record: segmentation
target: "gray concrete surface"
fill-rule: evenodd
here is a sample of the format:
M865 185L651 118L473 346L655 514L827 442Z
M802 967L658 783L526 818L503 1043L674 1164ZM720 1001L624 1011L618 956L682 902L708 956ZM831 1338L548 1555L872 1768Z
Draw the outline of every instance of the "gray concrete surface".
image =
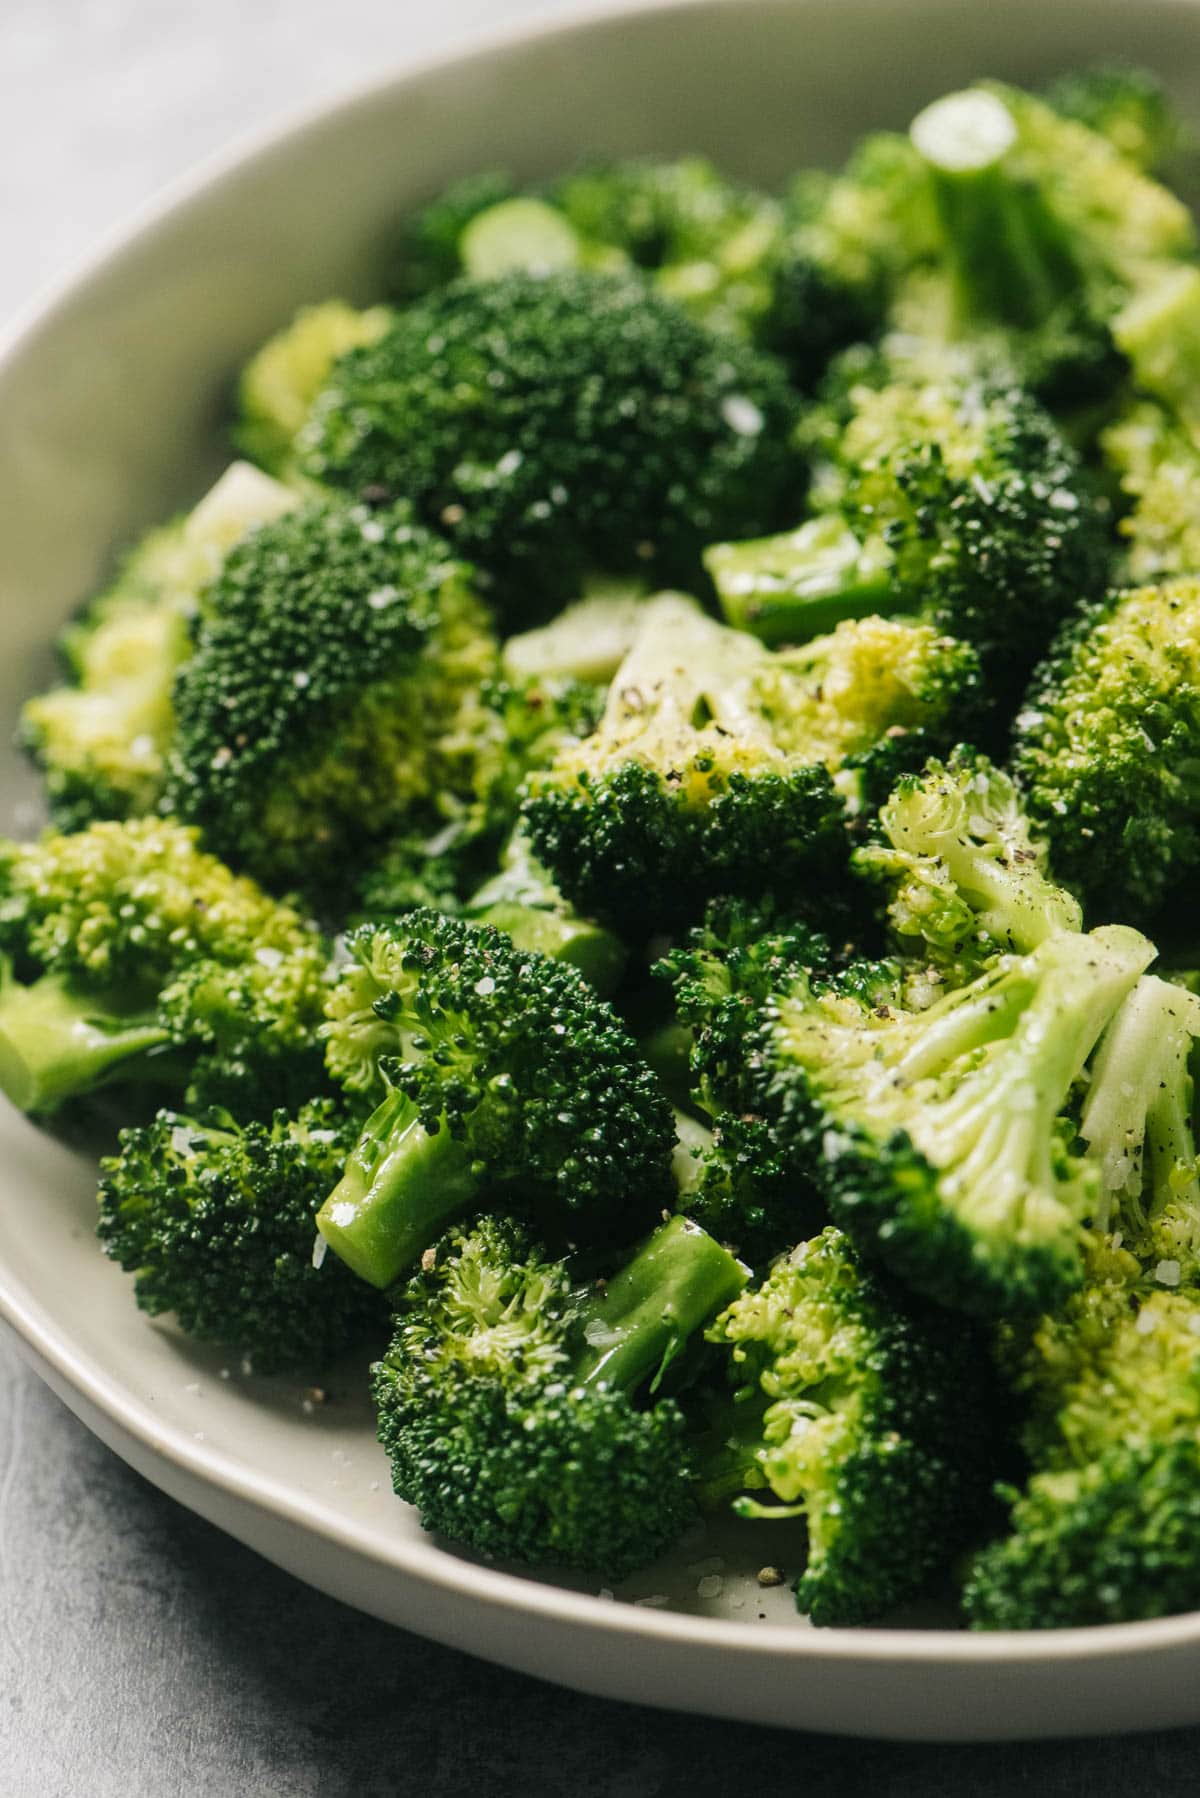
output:
M283 1575L151 1489L96 1442L34 1378L0 1330L0 1798L374 1798L395 1793L421 1798L775 1798L801 1791L831 1798L870 1792L901 1798L1084 1798L1169 1798L1197 1791L1200 1731L1108 1742L944 1749L840 1742L663 1714L581 1698L474 1661L352 1613ZM161 0L2 0L0 13L0 321L163 182L261 119L342 88L396 59L456 42L480 24L572 12L573 0L337 0L213 0L187 7Z

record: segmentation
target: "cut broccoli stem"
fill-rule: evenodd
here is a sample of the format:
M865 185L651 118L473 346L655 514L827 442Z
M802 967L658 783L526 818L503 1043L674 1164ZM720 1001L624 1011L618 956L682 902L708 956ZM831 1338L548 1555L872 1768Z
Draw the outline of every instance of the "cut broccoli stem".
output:
M1039 184L1021 177L1017 122L999 96L979 87L947 95L920 112L910 128L911 141L926 164L942 227L961 319L990 317L1018 327L1036 326L1079 287L1080 276L1064 228L1048 209Z
M465 274L477 280L492 280L516 270L537 274L581 265L584 250L577 232L560 211L539 199L521 196L498 202L475 216L464 230L458 247Z
M444 1127L431 1134L420 1121L414 1103L393 1089L367 1120L358 1143L348 1157L342 1179L326 1199L317 1216L317 1230L344 1263L362 1279L381 1289L391 1286L469 1205L478 1192L479 1176L468 1147Z
M880 536L861 541L838 515L821 515L808 520L797 529L757 540L710 545L703 558L727 621L769 645L799 643L834 630L839 623L897 609L900 599L893 578L895 557Z
M673 1217L661 1226L582 1311L585 1348L575 1359L571 1372L576 1384L632 1391L648 1380L653 1391L660 1377L690 1339L706 1323L738 1295L748 1280L749 1271L700 1227L683 1217Z
M94 995L84 994L61 976L46 975L26 986L6 973L0 983L0 1088L23 1113L51 1115L67 1098L94 1090L132 1071L129 1064L139 1057L138 1081L153 1081L155 1055L168 1042L168 1034L153 1015L122 1013ZM173 1057L159 1055L165 1077L179 1070Z
M470 914L470 921L494 926L507 934L520 952L534 952L575 967L602 996L610 994L618 984L625 961L625 952L619 938L600 926L569 913L556 912L513 901L501 901Z

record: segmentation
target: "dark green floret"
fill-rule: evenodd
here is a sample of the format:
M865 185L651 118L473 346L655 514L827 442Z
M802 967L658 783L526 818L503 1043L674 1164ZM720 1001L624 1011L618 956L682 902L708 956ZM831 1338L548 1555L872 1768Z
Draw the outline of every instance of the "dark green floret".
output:
M329 1071L344 1087L380 1100L321 1215L320 1228L334 1249L364 1278L381 1287L390 1285L456 1217L487 1191L520 1195L559 1237L630 1240L672 1196L670 1165L675 1136L670 1105L618 1019L573 966L518 949L500 930L431 912L414 912L395 923L363 926L348 939L354 962L330 995L326 1033Z
M383 1326L387 1311L381 1299L332 1257L314 1258L316 1212L356 1136L357 1124L341 1107L326 1101L305 1105L294 1117L279 1111L271 1122L238 1126L228 1114L212 1113L205 1121L163 1110L148 1127L123 1130L119 1154L101 1163L99 1236L107 1254L135 1277L137 1305L153 1317L171 1312L186 1333L247 1358L257 1373L324 1368L341 1352Z
M640 930L688 922L714 894L778 892L794 903L828 894L847 856L846 819L858 804L886 791L900 768L920 761L933 743L952 741L979 693L978 664L972 651L924 625L877 619L860 620L786 655L769 653L754 637L717 624L680 596L665 596L647 607L643 627L613 680L604 717L593 734L566 748L546 773L532 777L522 815L536 853L567 897L584 913Z
M1106 510L1087 489L1080 462L1047 413L1022 389L979 373L971 360L941 352L912 358L898 350L874 358L848 358L827 390L826 409L807 424L820 461L807 520L791 531L762 541L713 545L705 558L728 620L773 642L803 641L843 619L873 613L908 613L977 647L994 696L1025 677L1062 618L1103 589L1111 556Z
M1035 675L1017 723L1012 767L1031 817L1047 839L1056 873L1081 896L1090 916L1147 919L1200 862L1200 579L1180 578L1155 586L1116 593L1082 613L1065 631Z
M735 1500L741 1515L779 1520L803 1517L807 1532L806 1568L795 1585L797 1604L818 1625L844 1626L876 1621L887 1609L916 1594L961 1545L975 1520L986 1466L991 1395L986 1348L965 1324L898 1298L857 1256L846 1238L832 1227L777 1261L762 1285L739 1296L707 1334L729 1350L730 1434L704 1469L712 1497L745 1487L770 1496Z
M239 1115L268 1116L279 1105L300 1103L325 1087L318 1032L326 996L328 947L313 925L199 848L195 831L169 820L101 822L76 835L49 832L35 844L0 843L0 950L5 968L0 990L0 1086L21 1110L51 1114L76 1096L110 1084L182 1095L189 1108L226 1104Z
M1023 957L1000 957L979 979L914 1013L877 986L859 994L849 976L823 987L801 979L770 1009L760 1048L764 1107L802 1165L812 1166L836 1222L915 1291L952 1308L983 1314L1035 1313L1054 1304L1083 1281L1082 1231L1099 1204L1099 1170L1071 1149L1077 1126L1065 1116L1074 1086L1102 1032L1156 952L1139 933L1115 925L1092 933L1060 932Z
M1015 1381L1031 1412L1024 1439L1033 1468L1025 1485L1000 1490L1011 1508L1008 1533L979 1553L968 1571L963 1600L968 1623L976 1629L1040 1629L1142 1620L1194 1609L1200 1604L1200 1306L1195 1289L1170 1290L1139 1274L1127 1256L1109 1256L1109 1267L1059 1315L1044 1319L1015 1363Z
M698 577L700 548L712 538L772 528L797 489L800 465L789 441L796 407L781 365L726 336L713 335L634 278L568 270L541 278L519 273L484 282L459 281L407 309L383 338L338 360L301 436L299 451L308 474L360 496L402 498L493 578L495 598L513 615L536 613L577 596L593 569L687 583Z
M975 750L960 746L945 763L932 759L921 772L903 776L879 812L879 829L883 840L856 851L854 866L888 893L888 924L900 954L924 957L940 983L961 987L977 975L997 953L1027 952L1057 931L1081 929L1079 903L1049 877L1045 844L1037 838L1012 779Z
M486 614L445 543L414 524L406 509L317 502L264 527L234 549L207 595L193 656L180 673L174 692L176 729L169 756L166 805L201 829L214 850L278 890L302 889L317 903L335 902L352 878L354 861L448 796L469 792L475 783L481 683L495 672L496 646Z
M597 1285L587 1285L567 1261L552 1260L521 1225L490 1215L442 1239L398 1298L396 1332L388 1355L373 1369L380 1438L391 1459L396 1492L419 1507L424 1526L489 1556L586 1568L614 1579L651 1560L674 1540L694 1517L696 1476L683 1414L674 1399L658 1393L660 1379L711 1317L741 1289L746 1271L696 1226L675 1218L656 1231L628 1263Z

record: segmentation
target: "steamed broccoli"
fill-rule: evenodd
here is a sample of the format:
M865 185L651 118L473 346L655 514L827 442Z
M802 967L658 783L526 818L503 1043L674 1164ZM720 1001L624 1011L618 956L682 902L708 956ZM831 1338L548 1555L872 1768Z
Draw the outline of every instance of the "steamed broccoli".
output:
M1056 873L1081 896L1089 913L1145 921L1200 861L1197 797L1200 791L1200 579L1176 578L1159 585L1114 593L1069 624L1035 675L1017 723L1012 768L1035 824L1046 836Z
M1079 903L1048 876L1045 846L1036 838L1013 781L981 754L961 745L945 763L933 759L918 773L904 776L879 812L879 827L885 842L869 844L855 853L855 867L889 892L888 921L900 953L923 957L942 983L965 985L998 953L1030 951L1055 931L1081 929Z
M858 621L788 654L771 654L755 638L713 622L680 596L666 596L646 608L642 629L613 680L604 717L594 734L566 747L546 773L533 775L522 813L536 853L567 897L587 914L644 928L688 920L715 893L776 891L801 900L846 863L846 811L889 786L895 774L939 741L952 741L979 694L974 652L925 625L878 619Z
M940 287L918 277L911 310L920 311L933 335L932 312L944 301L943 329L949 336L972 336L1000 326L1017 367L1042 368L1042 386L1050 403L1067 404L1111 395L1120 353L1129 358L1141 383L1164 346L1154 297L1196 249L1195 228L1187 207L1096 131L1059 113L1036 97L996 83L986 83L936 101L914 120L910 137L925 164L942 231L935 264ZM1155 320L1127 316L1150 296Z
M29 699L22 708L20 738L43 773L52 818L62 830L80 829L95 820L146 814L156 810L164 782L164 756L173 730L172 684L191 647L189 624L201 594L219 570L224 555L242 535L298 504L295 494L245 464L234 464L189 515L149 532L123 561L113 582L91 601L62 633L58 645L71 682Z
M510 937L518 951L538 953L576 967L603 997L618 987L627 959L627 950L618 935L574 912L532 853L525 832L517 830L506 847L499 871L479 887L462 906L462 915L471 922L494 926Z
M1036 1313L1082 1282L1082 1228L1099 1203L1097 1167L1071 1150L1076 1127L1065 1115L1074 1086L1105 1027L1156 951L1138 932L1114 925L1089 934L1065 931L1048 936L1027 955L998 958L979 978L917 1012L903 1010L886 976L873 983L853 971L824 986L802 977L769 1008L759 1051L764 1108L802 1165L811 1166L837 1223L916 1291L952 1308L981 1313Z
M324 1086L318 1031L324 1009L327 948L315 927L198 848L197 833L168 820L101 822L74 836L50 832L34 843L0 842L0 1086L21 1110L50 1114L74 1096L113 1082L183 1093L191 1108L220 1103L242 1114L268 1116L275 1106L309 1099Z
M654 1558L693 1520L696 1478L684 1417L673 1398L657 1394L661 1377L705 1323L742 1288L746 1271L699 1228L679 1218L662 1225L624 1266L590 1288L566 1261L552 1260L524 1228L503 1217L488 1216L440 1241L397 1300L398 1318L391 1349L372 1374L381 1440L391 1459L396 1492L419 1507L424 1525L490 1556L589 1568L615 1578Z
M307 474L365 498L403 498L492 577L496 599L511 613L534 613L573 598L592 569L687 582L698 574L699 548L712 537L772 528L799 483L799 461L789 442L796 407L780 365L730 338L714 336L632 278L565 270L542 278L520 273L485 282L457 281L403 312L383 339L337 360L297 444Z
M1017 1385L1033 1412L1024 1435L1032 1470L1023 1489L1008 1485L1000 1493L1011 1505L1010 1532L980 1552L969 1569L962 1601L973 1628L1010 1629L1067 1627L1140 1620L1197 1608L1200 1597L1200 1302L1193 1288L1171 1291L1137 1275L1136 1265L1094 1282L1058 1315L1042 1321L1017 1364Z
M276 889L301 889L317 904L335 901L354 877L353 863L397 831L474 787L484 725L480 685L494 673L497 650L486 614L444 542L413 524L406 509L315 502L260 529L233 550L207 595L193 655L178 674L174 695L176 725L169 752L166 802L181 818L201 826L211 847Z
M708 1338L730 1349L729 1377L735 1388L728 1439L709 1455L705 1476L712 1497L740 1488L768 1489L772 1501L735 1500L740 1515L778 1520L804 1516L807 1529L807 1564L795 1587L798 1608L820 1626L865 1623L917 1592L959 1547L975 1522L987 1460L990 1388L986 1348L964 1323L897 1298L857 1256L841 1231L830 1228L777 1261L760 1288L743 1292L710 1328Z
M210 1114L204 1121L163 1110L149 1126L121 1131L120 1153L101 1163L99 1234L106 1253L134 1276L137 1304L152 1316L172 1312L185 1332L248 1358L257 1372L324 1368L340 1351L386 1325L386 1305L335 1259L314 1256L315 1215L356 1136L356 1121L329 1100L307 1104L293 1118L280 1110L271 1122L240 1126L225 1113Z
M995 696L1026 675L1062 617L1102 589L1111 553L1105 509L1087 490L1079 460L1046 413L1023 390L977 373L970 359L939 355L910 360L897 352L846 361L829 387L821 429L809 424L824 459L811 496L811 516L795 530L765 540L709 546L705 559L729 621L774 642L803 640L843 619L874 612L907 612L977 646Z
M519 949L497 929L419 910L394 923L362 926L347 942L354 960L330 995L326 1031L329 1071L345 1088L380 1100L320 1216L320 1229L333 1248L365 1279L386 1287L486 1189L520 1193L557 1230L596 1239L615 1229L627 1240L671 1197L670 1167L674 1136L670 1106L615 1015L574 967Z

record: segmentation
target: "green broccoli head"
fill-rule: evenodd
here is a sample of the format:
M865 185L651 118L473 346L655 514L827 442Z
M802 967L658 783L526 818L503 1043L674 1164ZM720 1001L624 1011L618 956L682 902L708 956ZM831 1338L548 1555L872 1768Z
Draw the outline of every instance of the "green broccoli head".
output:
M968 1573L963 1599L968 1621L975 1628L1045 1628L1140 1620L1195 1608L1200 1602L1197 1476L1200 1471L1200 1310L1194 1290L1168 1291L1139 1280L1110 1276L1087 1288L1059 1314L1042 1321L1017 1364L1016 1378L1032 1414L1024 1436L1032 1468L1024 1489L1003 1489L1011 1508L1009 1533L978 1554Z
M771 642L802 641L842 619L880 612L910 614L977 647L993 699L1025 677L1061 619L1103 586L1111 556L1107 510L1088 488L1078 456L1049 416L994 359L934 346L914 350L911 339L901 337L874 354L851 353L837 364L803 430L818 464L810 497L811 516L796 529L762 540L709 546L705 559L727 618Z
M769 528L797 485L799 464L789 442L796 402L776 361L699 325L633 278L564 270L540 277L517 272L493 281L454 283L403 312L385 337L338 360L299 440L299 455L309 475L366 497L402 497L492 577L496 598L511 612L534 612L576 596L591 568L686 582L697 574L701 546L712 537Z
M695 1227L673 1219L602 1287L587 1288L567 1262L551 1260L523 1227L504 1217L487 1216L441 1240L397 1298L396 1330L391 1347L372 1375L381 1440L391 1459L396 1492L419 1507L425 1526L488 1555L591 1569L614 1579L656 1557L694 1516L695 1473L682 1412L669 1396L641 1405L637 1397L744 1283L744 1270Z
M945 763L932 759L921 772L903 777L879 812L879 826L885 842L867 845L855 854L855 867L888 892L888 921L901 953L924 956L941 981L954 988L973 979L996 953L1028 952L1056 931L1081 929L1079 903L1049 878L1044 844L1036 839L1014 782L985 756L961 745Z
M1143 67L1117 62L1089 66L1066 73L1051 84L1044 97L1050 106L1065 118L1074 120L1108 141L1122 156L1147 173L1155 172L1185 144L1187 133L1180 115L1160 76Z
M148 1127L122 1130L119 1154L101 1163L99 1234L107 1254L135 1277L136 1302L153 1317L172 1312L184 1332L247 1358L257 1372L320 1370L345 1349L382 1327L388 1312L379 1297L332 1257L322 1258L314 1218L356 1135L357 1122L338 1106L324 1100L306 1105L294 1117L280 1111L270 1123L237 1124L226 1114L214 1113L204 1121L163 1110Z
M808 1531L807 1563L796 1585L797 1604L818 1626L867 1623L918 1591L960 1545L976 1514L986 1456L989 1388L987 1352L965 1323L897 1301L836 1229L829 1228L776 1262L760 1287L741 1294L708 1331L709 1339L729 1349L729 1378L735 1390L732 1434L705 1469L712 1493L740 1487L769 1491L770 1502L741 1499L735 1507L744 1515L781 1519L803 1515Z
M518 949L510 938L492 927L419 910L394 923L363 926L348 939L354 962L330 994L325 1032L329 1072L347 1089L381 1099L339 1186L322 1210L321 1227L334 1248L377 1285L386 1286L485 1188L519 1192L557 1233L602 1240L613 1231L627 1239L673 1196L670 1168L674 1137L671 1107L616 1016L573 966Z
M264 527L234 549L207 596L193 655L177 677L174 698L176 728L169 755L166 805L201 829L215 850L275 888L303 890L316 903L333 903L346 888L353 860L446 795L469 792L475 782L481 683L494 673L496 646L488 619L444 542L413 524L406 509L317 502Z
M21 712L20 741L42 771L52 819L62 830L78 830L99 819L143 815L157 810L164 783L164 760L174 727L172 689L176 673L191 651L190 622L201 596L235 540L299 503L296 496L246 463L234 463L189 515L150 531L123 560L112 583L90 601L61 634L58 645L69 681L27 701Z
M861 620L786 655L770 653L751 636L719 625L676 595L647 606L642 630L614 679L598 730L563 751L545 774L533 775L522 813L536 852L570 900L586 913L643 927L686 922L714 894L778 891L794 902L846 861L846 815L934 741L952 739L979 686L973 652L922 625L878 619Z
M47 833L38 843L0 843L0 949L7 966L0 988L0 1085L21 1109L49 1113L74 1096L115 1080L184 1092L189 1105L226 1104L240 1113L267 1115L280 1103L300 1103L325 1085L317 1033L326 994L327 947L314 925L199 848L197 831L164 819L101 822L78 834Z
M1200 862L1200 833L1197 829L1197 750L1200 745L1200 716L1196 694L1200 665L1200 580L1179 578L1154 586L1118 592L1082 612L1064 631L1033 679L1017 722L1012 767L1032 819L1045 835L1057 874L1082 897L1089 914L1147 920L1177 883Z
M914 1290L953 1309L992 1314L1036 1313L1079 1285L1083 1278L1082 1231L1098 1205L1099 1168L1071 1150L1077 1126L1065 1116L1074 1085L1105 1027L1156 951L1137 932L1111 926L1089 934L1058 932L1026 956L1000 958L977 980L916 1012L904 1010L884 988L845 976L823 987L801 979L770 1008L759 1049L764 1109L801 1164L812 1166L835 1222Z

